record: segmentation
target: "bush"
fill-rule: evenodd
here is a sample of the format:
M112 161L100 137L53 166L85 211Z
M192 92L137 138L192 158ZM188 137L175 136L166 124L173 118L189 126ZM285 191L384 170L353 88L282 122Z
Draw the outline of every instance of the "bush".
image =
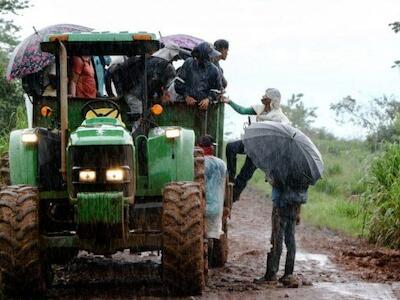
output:
M365 181L361 178L361 179L353 181L350 182L349 185L350 194L353 195L360 195L364 193L367 189L367 185Z
M10 128L14 128L16 124L15 123L16 119L10 119L10 114L16 111L18 106L24 104L23 92L19 81L12 81L10 82L6 80L5 75L5 69L0 65L0 129Z
M376 159L372 163L368 179L369 183L366 191L363 196L365 203L365 208L368 215L368 220L367 224L369 231L370 240L375 243L388 246L394 248L400 248L400 157L400 148L398 144L387 144L381 155Z
M8 125L0 131L0 156L1 156L6 152L8 151L9 141L9 135L12 129L18 129L27 128L28 126L27 118L24 105L19 105L21 106L18 106L15 112L11 113L10 117L9 115Z

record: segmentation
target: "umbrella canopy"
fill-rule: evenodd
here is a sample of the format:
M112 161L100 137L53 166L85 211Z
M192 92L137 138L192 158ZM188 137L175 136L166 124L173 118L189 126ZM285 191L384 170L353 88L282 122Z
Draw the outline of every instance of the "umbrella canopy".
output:
M58 24L56 25L48 26L36 32L25 39L16 47L11 56L8 66L6 76L7 80L11 80L17 78L21 78L25 76L39 71L54 62L54 57L51 53L42 52L40 48L40 43L42 42L46 35L56 33L91 31L93 29L84 26L69 24Z
M202 39L188 35L182 34L175 34L177 35L172 35L166 36L161 38L161 42L166 43L164 44L169 43L171 42L177 44L179 47L184 48L188 50L192 50L194 47L203 42L205 41Z
M323 160L319 151L310 139L303 133L299 130L285 123L267 121L260 123L255 123L246 128L243 140L246 153L252 160L255 165L279 183L293 187L298 186L306 186L315 184L318 179L321 178L324 168Z

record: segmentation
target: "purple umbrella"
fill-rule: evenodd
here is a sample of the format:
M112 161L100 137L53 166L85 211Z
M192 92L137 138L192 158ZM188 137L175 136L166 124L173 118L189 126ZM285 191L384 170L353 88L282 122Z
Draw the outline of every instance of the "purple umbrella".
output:
M191 50L197 45L203 42L204 42L204 40L189 35L181 34L175 34L177 35L172 35L166 36L161 38L161 42L165 43L172 42L178 45L179 47Z
M14 49L9 62L6 75L7 80L11 80L17 78L21 78L25 76L39 71L54 62L54 55L41 51L40 44L46 36L46 35L56 33L77 32L92 31L92 29L84 26L69 24L58 24L56 25L48 26L36 32L25 39Z

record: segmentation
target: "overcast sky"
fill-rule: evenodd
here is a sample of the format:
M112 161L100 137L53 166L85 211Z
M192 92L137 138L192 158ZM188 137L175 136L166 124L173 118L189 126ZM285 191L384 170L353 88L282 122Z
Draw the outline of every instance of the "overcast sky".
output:
M243 105L257 104L266 87L279 88L285 101L294 93L303 93L306 106L318 106L318 119L315 125L324 126L339 137L358 137L361 131L351 126L344 128L336 124L328 106L348 95L365 102L372 98L384 95L395 95L400 101L400 71L391 67L394 60L400 59L400 33L396 35L387 24L400 20L400 0L291 0L248 0L244 1L212 0L194 1L168 0L137 1L101 0L94 1L60 0L30 0L33 6L16 17L16 23L22 27L21 39L33 33L32 25L39 29L53 24L70 23L84 25L102 31L148 31L165 35L181 33L193 35L211 42L222 37L230 41L229 58L221 64L228 82L227 94L235 101ZM226 110L229 116L228 129L240 128L244 117L239 117L231 110Z

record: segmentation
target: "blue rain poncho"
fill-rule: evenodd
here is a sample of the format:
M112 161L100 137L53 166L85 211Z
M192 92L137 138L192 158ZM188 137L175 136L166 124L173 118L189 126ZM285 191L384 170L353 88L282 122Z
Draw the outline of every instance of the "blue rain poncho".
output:
M205 175L206 197L206 209L207 231L207 237L219 239L221 234L223 233L222 228L222 220L224 200L225 191L225 187L226 173L227 171L225 162L221 159L217 157L213 156L205 156Z

